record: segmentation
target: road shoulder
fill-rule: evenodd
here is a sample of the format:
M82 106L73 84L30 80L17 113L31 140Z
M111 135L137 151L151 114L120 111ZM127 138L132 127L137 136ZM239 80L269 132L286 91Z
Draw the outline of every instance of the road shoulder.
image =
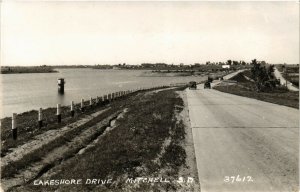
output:
M186 175L190 177L194 178L194 183L192 191L200 191L200 186L198 174L196 159L194 145L192 130L188 111L188 103L187 98L186 91L180 91L182 92L177 92L182 99L184 103L184 107L180 114L178 119L182 120L184 124L186 134L183 146L186 152L186 167L181 169L179 175Z

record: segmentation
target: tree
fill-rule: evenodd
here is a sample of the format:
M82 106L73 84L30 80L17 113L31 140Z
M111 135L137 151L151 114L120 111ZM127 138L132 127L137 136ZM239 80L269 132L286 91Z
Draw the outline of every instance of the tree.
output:
M232 60L227 60L227 64L230 65L232 64Z
M239 65L239 62L237 61L232 61L233 65Z
M273 74L274 70L274 65L268 65L260 63L259 64L255 58L251 63L252 67L251 70L251 74L252 78L255 82L256 87L256 91L260 91L273 90L276 86L276 79Z

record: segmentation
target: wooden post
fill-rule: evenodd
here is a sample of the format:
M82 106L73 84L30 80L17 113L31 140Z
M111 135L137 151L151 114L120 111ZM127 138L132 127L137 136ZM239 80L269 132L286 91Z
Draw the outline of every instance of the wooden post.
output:
M100 104L99 103L99 97L97 95L96 100L96 105Z
M74 101L71 101L71 108L70 113L71 111L71 117L74 117L75 112L74 111Z
M107 97L108 97L109 103L111 100L111 94L109 93Z
M12 118L12 135L14 140L18 139L17 138L17 123L16 118L17 114L15 113L13 113Z
M84 99L81 99L81 111L84 112Z
M42 118L43 120L42 113L42 108L40 108L38 112L38 124L40 129L43 125L43 121Z
M90 97L90 108L92 108L93 104L92 97Z
M57 122L60 123L61 121L61 105L59 104L57 104Z

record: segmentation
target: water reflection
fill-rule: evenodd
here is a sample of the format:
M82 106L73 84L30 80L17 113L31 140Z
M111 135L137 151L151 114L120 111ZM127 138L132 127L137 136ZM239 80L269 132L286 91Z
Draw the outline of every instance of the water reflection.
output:
M66 99L67 95L65 98L65 93L62 93L58 92L57 97L56 99L58 103L62 104L66 103Z

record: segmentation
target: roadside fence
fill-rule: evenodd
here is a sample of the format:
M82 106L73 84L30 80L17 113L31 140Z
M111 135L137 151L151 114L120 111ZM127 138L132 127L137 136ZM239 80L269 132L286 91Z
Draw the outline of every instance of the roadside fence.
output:
M58 124L62 123L63 118L74 118L81 113L81 114L90 111L95 108L95 109L99 106L104 106L109 104L113 102L114 101L128 97L139 92L146 91L168 88L173 87L178 87L187 86L187 84L185 83L176 83L178 84L173 84L148 88L142 87L132 90L121 91L110 93L100 96L96 96L95 98L91 97L86 102L83 97L80 102L81 103L76 104L72 100L70 103L68 115L63 115L62 117L62 108L61 104L57 104L56 111L56 123ZM13 112L12 117L12 136L13 140L17 140L18 134L18 129L21 129L18 125L17 118L18 114ZM38 116L36 121L37 121L38 128L42 128L46 125L47 125L43 112L44 112L42 108L38 108ZM65 108L67 106L64 106L64 110ZM47 122L50 123L54 123L52 122Z

